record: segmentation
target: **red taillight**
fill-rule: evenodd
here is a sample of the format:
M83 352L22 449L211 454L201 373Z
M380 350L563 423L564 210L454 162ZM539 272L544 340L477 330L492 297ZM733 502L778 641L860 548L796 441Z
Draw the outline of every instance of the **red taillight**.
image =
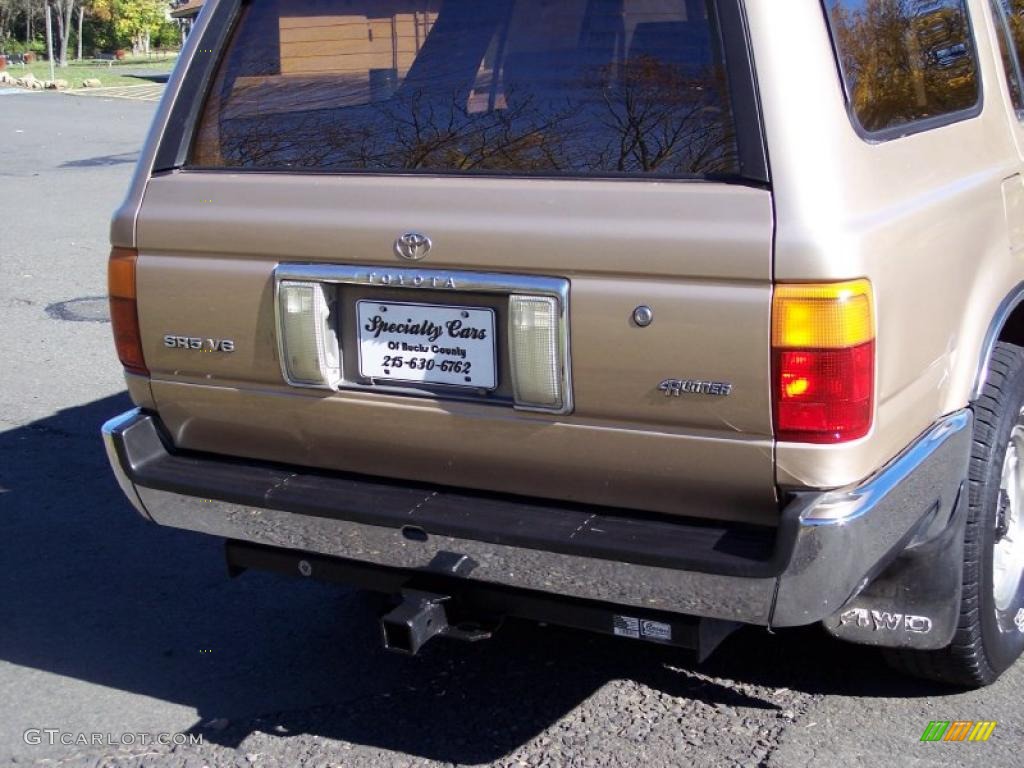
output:
M136 272L137 250L123 248L112 248L108 265L108 287L111 320L116 349L121 362L125 369L133 373L144 375L149 374L143 357L136 302Z
M835 443L859 438L867 434L872 423L875 343L871 341L855 347L844 349L794 350L775 350L775 366L778 391L776 397L777 436L779 440L820 443Z
M875 347L872 289L866 280L842 283L809 285L782 285L776 287L773 308L773 369L776 437L782 441L813 443L839 443L863 437L870 431L873 419L875 378L874 373Z

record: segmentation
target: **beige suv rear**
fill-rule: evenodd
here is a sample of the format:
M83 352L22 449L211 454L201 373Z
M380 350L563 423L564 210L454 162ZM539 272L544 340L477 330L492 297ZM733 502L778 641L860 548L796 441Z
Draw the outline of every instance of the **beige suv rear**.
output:
M225 537L233 573L252 567L342 581L396 596L383 621L385 644L410 653L436 634L473 640L489 635L503 616L516 616L708 651L739 624L781 627L821 623L838 638L885 647L890 660L914 673L970 686L991 683L1024 649L1024 478L1017 457L1024 448L1024 227L1023 27L1019 0L829 0L786 5L768 0L302 0L290 3L210 0L191 35L158 112L126 201L113 218L110 290L115 339L136 409L103 426L110 461L130 501L153 522Z

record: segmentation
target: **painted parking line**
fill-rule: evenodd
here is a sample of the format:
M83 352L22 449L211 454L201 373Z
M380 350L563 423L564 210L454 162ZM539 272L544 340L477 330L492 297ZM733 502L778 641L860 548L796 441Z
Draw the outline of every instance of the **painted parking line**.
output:
M92 96L129 99L147 101L158 101L162 94L164 85L160 84L146 84L144 85L120 86L113 86L94 88L87 88L69 89L66 93L77 96Z
M0 86L0 96L34 93L40 93L44 91L37 89L36 90L17 88L11 88Z

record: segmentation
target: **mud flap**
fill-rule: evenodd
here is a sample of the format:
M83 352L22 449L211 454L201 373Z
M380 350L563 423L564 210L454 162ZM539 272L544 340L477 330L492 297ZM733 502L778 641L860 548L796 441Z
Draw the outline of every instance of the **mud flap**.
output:
M881 647L928 650L945 647L951 642L957 626L961 601L964 537L967 514L967 485L963 483L950 516L943 515L938 507L925 517L908 544L895 560L838 611L824 620L823 625L834 637L851 642Z

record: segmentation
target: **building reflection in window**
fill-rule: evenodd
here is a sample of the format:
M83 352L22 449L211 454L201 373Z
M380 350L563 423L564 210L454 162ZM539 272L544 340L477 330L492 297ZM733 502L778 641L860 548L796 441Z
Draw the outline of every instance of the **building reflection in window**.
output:
M192 165L285 169L594 175L718 176L737 173L735 138L720 44L712 13L705 0L300 0L263 1L246 6L203 112L192 159Z

